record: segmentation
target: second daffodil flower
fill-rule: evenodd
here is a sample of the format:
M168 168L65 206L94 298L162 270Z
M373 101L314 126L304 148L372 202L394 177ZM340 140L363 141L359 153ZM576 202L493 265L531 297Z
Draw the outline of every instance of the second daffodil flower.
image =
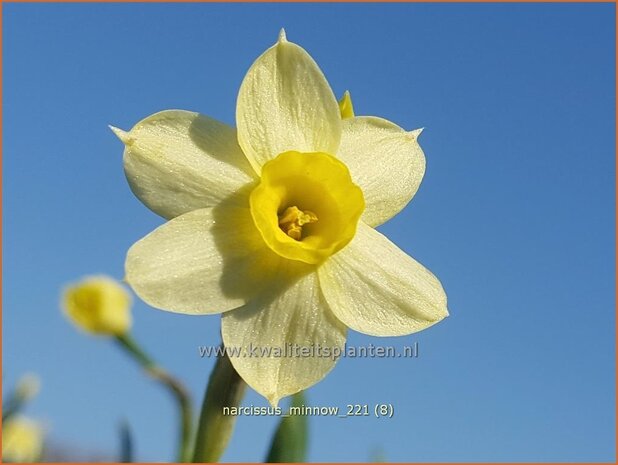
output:
M352 117L350 101L343 117L336 99L320 68L303 48L287 40L283 30L278 41L254 62L240 86L236 111L237 129L197 113L175 110L159 112L138 123L128 132L112 128L125 145L124 168L132 190L145 205L169 221L132 246L126 258L126 280L147 304L169 311L195 315L221 313L223 343L231 349L302 347L343 350L347 328L375 336L405 335L427 328L448 315L444 290L434 275L374 229L398 213L416 193L425 170L424 155L417 141L420 131L406 131L386 120L375 117ZM332 357L262 356L245 352L245 356L231 358L234 367L247 383L274 404L283 397L305 389L322 379L336 364Z

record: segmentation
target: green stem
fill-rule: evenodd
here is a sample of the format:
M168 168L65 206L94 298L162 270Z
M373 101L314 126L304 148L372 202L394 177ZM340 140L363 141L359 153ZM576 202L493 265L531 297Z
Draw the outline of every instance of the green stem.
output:
M226 353L219 356L210 377L205 394L199 421L193 458L194 463L212 463L217 462L225 450L233 431L236 419L236 415L225 414L224 407L238 407L244 395L246 384L238 374L232 365Z
M5 422L21 411L24 407L36 394L36 392L32 392L31 388L27 387L25 378L22 378L17 385L9 395L5 397L5 401L2 405L2 421Z
M128 334L115 336L120 346L131 355L150 376L162 384L175 399L179 409L180 425L179 424L178 462L188 462L190 458L190 443L192 431L192 419L191 404L189 396L183 385L175 378L164 369L156 364L138 345Z
M21 409L24 404L23 400L19 398L13 394L5 403L2 407L2 421L3 423L13 416Z

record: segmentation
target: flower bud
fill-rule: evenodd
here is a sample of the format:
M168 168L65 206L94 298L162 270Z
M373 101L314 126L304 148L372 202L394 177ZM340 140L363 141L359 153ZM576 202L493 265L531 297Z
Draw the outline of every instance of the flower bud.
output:
M131 303L131 298L128 292L114 279L104 276L86 277L83 281L67 288L63 296L63 306L66 314L73 323L78 328L92 334L105 335L118 335L125 334L130 328L132 319L130 311Z
M27 401L35 397L39 393L40 389L40 381L39 377L35 374L31 373L27 373L20 378L17 383L15 391L17 396L23 401Z
M5 462L30 463L40 460L43 443L43 431L40 425L36 422L21 416L17 416L8 421L3 425L2 432L2 459Z

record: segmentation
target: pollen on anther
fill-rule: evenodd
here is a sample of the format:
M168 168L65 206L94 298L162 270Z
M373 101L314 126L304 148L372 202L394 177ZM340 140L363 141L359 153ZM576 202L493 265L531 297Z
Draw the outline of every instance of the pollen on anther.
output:
M302 239L303 229L303 225L314 223L318 221L317 215L311 211L308 210L302 211L296 206L292 206L285 209L278 217L279 218L278 222L280 229L290 237L298 241Z

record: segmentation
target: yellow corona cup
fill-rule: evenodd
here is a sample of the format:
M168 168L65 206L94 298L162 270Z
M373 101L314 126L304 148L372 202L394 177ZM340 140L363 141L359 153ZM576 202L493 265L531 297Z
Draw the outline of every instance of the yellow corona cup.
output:
M89 333L101 335L120 335L126 333L131 327L131 297L125 288L112 278L104 276L93 276L67 288L64 293L62 302L65 313L74 324L78 328Z
M325 153L303 153L291 151L281 154L263 165L260 183L250 194L250 209L255 224L266 244L279 255L286 258L312 264L320 263L341 249L351 241L356 231L357 224L365 205L361 189L353 183L347 167L337 159Z

